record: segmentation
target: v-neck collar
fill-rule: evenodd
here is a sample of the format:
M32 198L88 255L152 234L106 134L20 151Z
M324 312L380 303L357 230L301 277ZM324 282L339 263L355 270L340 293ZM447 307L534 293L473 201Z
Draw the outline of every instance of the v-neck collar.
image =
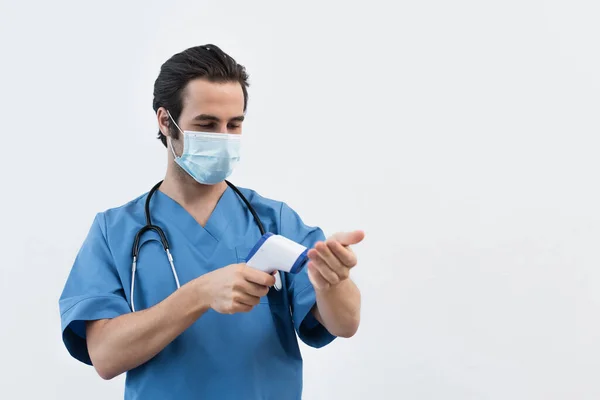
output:
M217 244L222 238L230 222L226 210L230 209L234 199L235 194L229 186L219 199L205 226L200 225L189 212L186 211L180 204L164 193L159 190L156 191L151 202L151 212L155 224L159 221L166 235L169 236L168 230L177 229L186 237L195 244L203 245L209 243Z

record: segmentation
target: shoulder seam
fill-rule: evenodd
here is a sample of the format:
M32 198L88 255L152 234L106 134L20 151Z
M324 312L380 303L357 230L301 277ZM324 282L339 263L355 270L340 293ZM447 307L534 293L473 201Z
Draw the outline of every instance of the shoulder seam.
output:
M280 206L278 222L278 234L284 236L283 234L282 227L282 222L284 203L282 202L280 202Z
M103 239L110 255L112 261L112 265L116 267L116 261L111 249L109 245L108 236L107 224L106 217L106 213L102 213L98 215L103 219L103 226L101 226L101 231Z

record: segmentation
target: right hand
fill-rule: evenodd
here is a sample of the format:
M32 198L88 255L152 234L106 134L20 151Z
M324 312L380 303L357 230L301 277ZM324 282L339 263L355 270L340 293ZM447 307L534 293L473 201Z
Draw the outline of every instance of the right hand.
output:
M240 312L247 312L251 310L260 302L260 298L268 294L269 288L275 284L275 277L269 274L247 266L244 264L233 264L213 271L204 275L208 283L207 288L209 296L209 307L222 314L232 314Z

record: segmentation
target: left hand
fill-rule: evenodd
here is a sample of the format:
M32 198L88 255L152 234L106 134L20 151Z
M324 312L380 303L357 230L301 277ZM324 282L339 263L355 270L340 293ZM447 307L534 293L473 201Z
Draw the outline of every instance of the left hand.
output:
M349 246L360 243L364 238L365 235L363 231L356 231L352 232L335 234L325 242L317 242L314 248L308 251L308 256L310 260L307 267L309 279L315 289L320 291L329 289L335 286L349 277L350 269L354 267L357 263L356 256Z

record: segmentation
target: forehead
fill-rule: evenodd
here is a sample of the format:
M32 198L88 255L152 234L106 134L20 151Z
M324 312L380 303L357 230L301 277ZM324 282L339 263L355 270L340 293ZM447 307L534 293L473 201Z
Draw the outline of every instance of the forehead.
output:
M240 82L211 82L203 78L190 81L183 92L182 105L183 105L182 116L186 115L191 118L198 114L209 114L225 118L242 115L244 110L244 98L242 88Z

